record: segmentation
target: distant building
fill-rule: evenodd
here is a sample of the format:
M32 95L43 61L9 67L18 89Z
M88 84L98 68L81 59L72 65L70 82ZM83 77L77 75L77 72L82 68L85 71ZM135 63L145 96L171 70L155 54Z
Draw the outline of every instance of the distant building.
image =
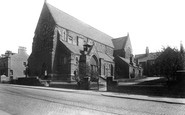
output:
M115 66L115 77L116 79L129 78L134 78L142 76L142 68L138 67L134 61L134 58L132 52L132 48L130 39L129 34L127 36L114 39L112 39L115 49L114 47Z
M112 38L104 33L90 26L67 14L47 3L44 4L37 26L35 31L35 35L33 39L32 48L32 52L28 60L30 76L37 76L41 77L47 74L52 80L65 81L74 81L75 75L79 73L83 73L81 67L86 67L87 64L90 68L91 72L97 72L100 76L105 78L108 76L114 76L114 63L113 50L114 46L111 40Z
M143 75L148 76L153 76L154 72L153 74L154 70L153 72L153 67L152 67L155 62L155 60L159 55L159 53L155 52L157 53L149 53L149 49L150 48L146 47L146 53L145 54L141 54L135 55L135 59L138 64L143 68Z
M13 53L10 51L6 51L6 53L1 56L0 59L0 75L4 75L3 74L12 79L16 79L20 77L25 77L25 71L28 57L29 57L27 53L26 52L26 48L24 47L19 47L18 52L19 53Z

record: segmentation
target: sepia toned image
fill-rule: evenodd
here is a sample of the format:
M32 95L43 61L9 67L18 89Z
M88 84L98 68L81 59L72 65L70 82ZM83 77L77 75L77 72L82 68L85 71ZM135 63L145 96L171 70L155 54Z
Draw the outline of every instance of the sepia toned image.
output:
M143 0L139 1L135 0L77 0L31 0L9 0L5 1L1 1L0 8L1 17L0 26L1 33L0 58L0 115L159 115L185 115L185 47L184 49L185 38L184 29L185 25L185 21L183 1L177 0L151 1Z

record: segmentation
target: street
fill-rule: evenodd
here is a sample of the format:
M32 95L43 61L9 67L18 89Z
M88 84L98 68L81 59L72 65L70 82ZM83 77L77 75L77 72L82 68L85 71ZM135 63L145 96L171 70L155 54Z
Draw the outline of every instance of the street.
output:
M185 105L181 104L174 104L158 102L138 100L122 98L110 97L102 95L102 92L92 91L70 90L62 90L58 91L50 89L27 87L15 85L5 84L0 84L0 109L7 112L12 115L66 115L64 114L71 115L107 115L111 114L122 115L129 115L127 114L136 115L147 115L151 114L160 115L172 115L177 114L181 115L185 114Z

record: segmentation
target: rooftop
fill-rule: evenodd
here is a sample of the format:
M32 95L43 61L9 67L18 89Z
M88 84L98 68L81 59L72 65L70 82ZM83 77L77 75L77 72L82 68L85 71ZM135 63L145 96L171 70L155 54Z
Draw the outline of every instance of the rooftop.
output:
M49 10L55 21L58 26L62 27L75 32L79 34L84 35L84 36L94 40L111 47L114 48L113 44L111 40L112 39L113 39L112 37L96 29L81 21L72 16L71 16L68 14L62 11L47 3L45 3Z
M127 41L128 41L129 37L129 35L126 36L118 38L112 39L112 41L114 45L114 50L124 49Z
M158 57L158 53L157 52L155 53L149 53L148 55L144 54L141 54L135 55L135 59L144 60L144 61L149 60L153 60L157 58Z

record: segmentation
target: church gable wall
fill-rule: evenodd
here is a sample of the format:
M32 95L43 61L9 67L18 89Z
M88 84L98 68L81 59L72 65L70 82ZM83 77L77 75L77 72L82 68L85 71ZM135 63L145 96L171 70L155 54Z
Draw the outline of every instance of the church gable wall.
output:
M51 55L54 49L53 48L53 43L54 39L53 39L55 23L49 11L45 5L42 11L36 28L35 33L33 40L32 47L32 52L28 60L30 73L31 76L39 76L44 73L42 71L42 66L45 65L47 66L45 68L47 69L48 73L51 73L51 64L52 64L51 60L52 55Z

